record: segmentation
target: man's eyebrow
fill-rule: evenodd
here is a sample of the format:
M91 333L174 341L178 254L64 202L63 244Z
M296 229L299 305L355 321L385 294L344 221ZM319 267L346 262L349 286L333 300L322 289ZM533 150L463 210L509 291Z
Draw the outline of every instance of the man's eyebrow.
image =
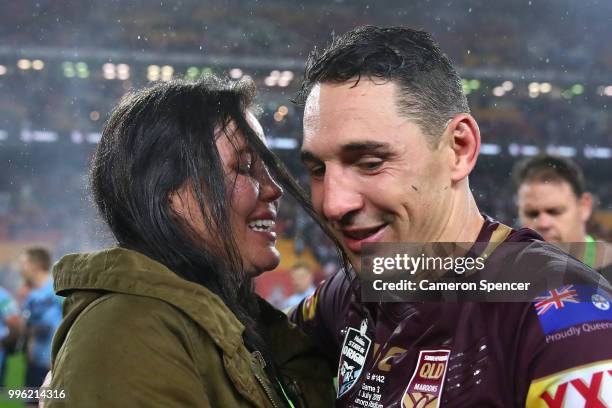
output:
M391 149L391 144L387 143L375 141L364 141L360 142L352 142L341 146L341 153L351 153L365 151L383 151Z
M321 161L316 155L311 152L307 150L302 150L300 153L300 158L302 162L302 163L311 162L319 162Z
M342 154L348 154L364 152L370 152L391 151L391 144L383 142L373 141L363 141L359 142L353 142L345 144L339 147ZM300 157L302 162L319 162L322 160L313 153L307 150L302 150L300 153Z

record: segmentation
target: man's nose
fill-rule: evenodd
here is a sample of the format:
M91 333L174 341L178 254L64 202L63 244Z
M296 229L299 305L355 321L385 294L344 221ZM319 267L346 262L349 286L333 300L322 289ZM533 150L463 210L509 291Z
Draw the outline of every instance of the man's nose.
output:
M323 214L329 221L341 221L348 215L362 208L364 204L364 200L358 185L342 168L334 168L329 166L324 177L322 208Z
M539 230L546 230L552 227L553 223L553 217L545 213L540 213L536 219L535 220L536 224L536 228Z

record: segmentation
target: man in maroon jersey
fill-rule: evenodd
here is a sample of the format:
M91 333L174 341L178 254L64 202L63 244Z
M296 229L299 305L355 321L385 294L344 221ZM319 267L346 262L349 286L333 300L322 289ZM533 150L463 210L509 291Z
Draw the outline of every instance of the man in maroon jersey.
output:
M603 407L612 405L612 298L606 284L597 288L597 273L542 241L535 232L525 229L516 231L480 214L467 180L479 157L480 133L476 122L470 113L458 74L427 33L404 28L380 28L367 25L338 37L324 50L311 53L297 102L304 105L304 137L301 155L310 177L313 206L329 225L347 253L354 270L337 273L293 311L291 318L318 342L338 368L339 385L337 407L481 407L485 406L574 407ZM535 264L576 277L585 285L567 285L547 291L533 303L370 303L361 301L357 277L361 272L361 257L364 243L434 242L485 242L495 247L487 263L503 262L500 243L513 242L526 243L526 250L515 255L524 271Z

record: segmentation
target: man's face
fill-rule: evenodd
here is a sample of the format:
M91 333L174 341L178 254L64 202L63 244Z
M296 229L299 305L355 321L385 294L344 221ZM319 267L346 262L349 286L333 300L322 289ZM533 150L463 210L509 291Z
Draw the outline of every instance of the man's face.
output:
M305 267L299 267L291 270L290 274L292 285L296 293L302 293L309 289L313 284L314 280L311 270Z
M565 181L553 181L549 182L540 181L524 182L518 189L518 207L519 215L522 226L530 228L540 233L545 240L551 242L582 242L585 238L585 225L591 213L591 202L589 194L584 194L582 198L577 198L570 185Z
M32 284L34 278L35 272L35 265L31 262L29 258L26 254L22 254L19 258L19 265L20 273L22 277L27 284Z
M452 152L441 144L432 148L419 126L398 113L395 101L397 86L393 83L378 84L363 78L356 87L353 81L340 84L323 84L315 86L307 99L304 116L304 137L302 149L302 160L309 171L313 206L321 214L345 248L352 264L359 272L360 265L359 258L363 244L379 242L423 242L436 240L441 226L447 221L451 187L450 167L448 163L452 158Z

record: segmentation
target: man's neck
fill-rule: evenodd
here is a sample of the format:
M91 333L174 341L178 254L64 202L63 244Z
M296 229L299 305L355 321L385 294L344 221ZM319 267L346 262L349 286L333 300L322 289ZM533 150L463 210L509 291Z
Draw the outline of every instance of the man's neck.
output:
M479 210L472 194L466 185L466 190L463 194L459 194L451 202L451 208L436 241L443 242L474 242L476 241L484 223L484 219Z

